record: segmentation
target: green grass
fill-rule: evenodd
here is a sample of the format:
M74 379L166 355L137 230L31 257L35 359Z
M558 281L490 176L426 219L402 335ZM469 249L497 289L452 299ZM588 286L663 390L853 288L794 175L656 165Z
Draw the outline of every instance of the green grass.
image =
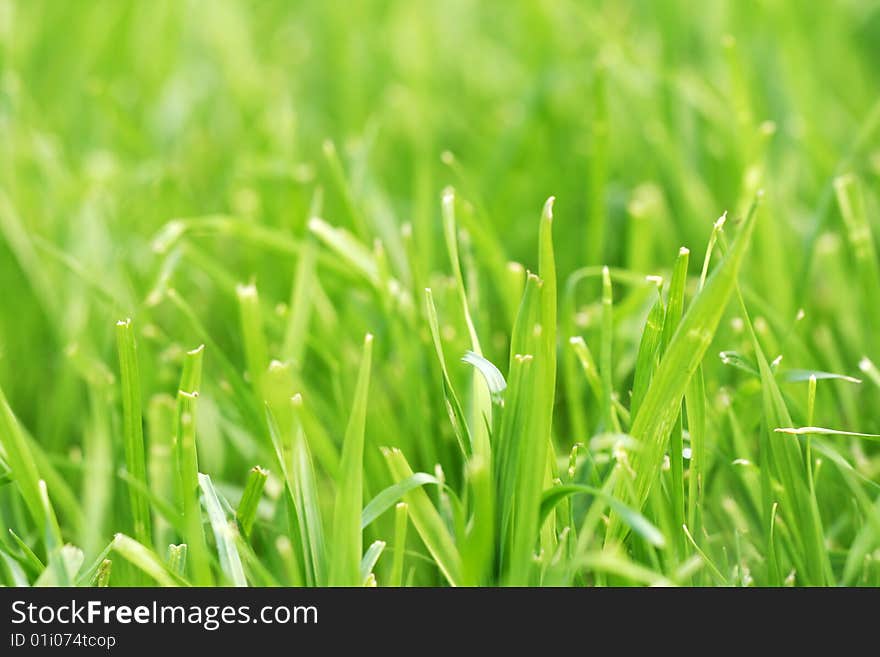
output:
M880 585L880 337L880 68L880 10L875 3L837 0L804 9L793 2L581 2L170 2L0 2L0 526L0 585L324 586Z

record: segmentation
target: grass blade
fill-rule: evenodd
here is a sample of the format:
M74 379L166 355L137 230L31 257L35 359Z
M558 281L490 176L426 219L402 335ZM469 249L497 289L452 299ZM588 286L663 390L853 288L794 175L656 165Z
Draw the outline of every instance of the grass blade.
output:
M631 416L636 416L646 393L651 379L658 363L658 352L660 344L665 309L662 300L658 294L658 298L652 306L648 314L638 350L630 408Z
M373 337L368 333L364 340L363 354L347 429L344 438L333 520L333 555L330 565L329 582L330 586L356 586L361 583L359 572L362 550L361 510L363 506L363 461L366 409L370 375Z
M301 540L305 548L305 555L309 567L308 571L314 583L321 586L326 582L327 560L322 516L318 492L318 484L302 419L303 404L301 395L297 394L291 399L294 415L292 458L292 481L288 479L288 486L293 486L296 511L300 522Z
M212 528L219 556L220 568L229 583L236 587L244 587L248 585L245 577L240 556L236 544L238 533L236 524L227 517L209 476L199 473L198 478L199 484L204 500L209 522Z
M117 343L120 367L123 407L123 430L126 467L131 476L145 487L147 486L141 398L141 390L136 345L132 319L117 321L116 328ZM148 546L152 543L151 519L148 499L141 491L129 488L135 539Z
M236 513L237 520L244 536L246 537L250 536L257 514L258 505L268 478L269 472L259 466L255 466L250 472L241 498Z
M177 415L176 446L175 453L179 483L178 489L181 495L180 506L183 516L189 555L188 560L194 583L200 586L210 585L213 581L199 502L198 456L196 442L196 412L200 386L204 351L204 345L186 353L177 398Z
M755 224L756 213L754 205L732 248L707 281L705 287L695 298L671 339L665 354L629 432L642 444L635 458L634 508L640 509L645 502L659 472L668 436L678 416L687 385L709 346L724 309L734 290L738 274ZM623 533L614 524L608 533L611 538L620 538ZM627 492L625 487L618 489L619 496L626 498Z
M168 565L168 569L174 574L181 578L185 576L186 569L187 549L187 545L185 544L170 544L168 550L168 555L166 560Z
M480 357L483 353L471 314L459 255L457 230L455 216L455 194L451 187L443 191L442 204L442 212L444 235L455 285L455 289L461 308L473 352ZM476 371L472 374L471 401L470 434L474 454L478 454L487 459L491 459L491 452L487 427L492 426L492 411L491 396L485 381Z
M441 369L445 406L457 441L462 454L466 458L471 454L473 446L470 430L461 405L453 387L448 371L443 351L437 314L431 289L426 287L425 292L427 318L436 355Z
M367 586L367 581L386 546L384 541L378 540L372 543L364 555L360 567L360 572L362 585Z
M1 387L0 390L0 444L3 450L3 456L9 468L12 479L16 484L35 525L42 527L45 521L39 486L40 478L27 439L10 407Z
M414 488L404 495L404 501L407 505L412 523L443 575L453 587L461 584L461 560L454 540L439 514L424 491L419 488ZM403 454L398 450L385 448L383 454L393 477L398 482L404 481L412 477L413 473Z
M640 513L629 507L613 496L600 489L580 484L561 484L545 490L542 496L541 507L541 519L546 518L558 504L570 496L581 494L599 498L613 510L633 532L640 536L653 546L660 548L665 547L666 541L663 533Z
M258 292L255 285L239 285L236 289L239 305L241 328L247 365L247 370L251 383L259 398L265 398L265 393L263 385L266 369L269 364L268 351L264 332Z
M602 406L603 430L608 433L621 431L616 422L613 407L614 386L613 381L613 291L610 276L609 269L604 266L602 274L602 305L600 358L599 369L602 386Z
M436 485L442 487L444 483L433 475L419 472L384 489L378 494L364 507L361 517L361 525L364 529L395 504L411 490L429 484Z
M798 436L801 435L825 435L844 436L859 437L873 439L880 439L880 434L862 433L811 426L797 428L791 427L775 428L775 432Z
M153 551L129 536L122 534L117 534L112 543L112 550L154 580L159 586L166 587L186 586L187 582L167 568Z
M553 196L544 204L539 231L539 266L542 284L539 294L537 322L531 327L534 350L536 355L534 367L525 369L532 374L521 381L527 394L529 408L525 409L523 426L512 429L520 433L518 440L516 510L514 519L508 583L515 585L529 584L533 556L540 527L541 493L548 477L547 464L551 446L551 432L556 382L556 278L552 239Z
M675 264L670 282L669 294L661 339L661 354L664 354L668 345L680 323L684 308L684 299L690 250L682 246ZM673 527L682 527L685 523L684 463L683 454L683 432L681 412L673 426L669 440L670 471L671 477L671 496ZM675 532L675 544L678 551L679 558L683 558L685 549L684 538L680 533Z
M394 551L392 561L391 573L389 577L388 585L392 587L400 587L403 583L403 573L407 534L408 523L408 505L404 502L399 502L395 508L395 516Z

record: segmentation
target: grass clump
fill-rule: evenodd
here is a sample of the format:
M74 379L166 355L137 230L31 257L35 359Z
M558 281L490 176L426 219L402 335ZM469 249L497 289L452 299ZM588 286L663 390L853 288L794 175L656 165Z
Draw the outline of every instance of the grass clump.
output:
M359 3L343 12L322 4L161 3L146 13L135 3L91 5L0 1L0 436L0 581L3 585L330 586L879 585L880 426L878 204L880 197L879 11L868 3L826 3L805 13L783 3L759 7L721 0L707 13L677 2L464 4ZM144 58L145 43L168 43Z

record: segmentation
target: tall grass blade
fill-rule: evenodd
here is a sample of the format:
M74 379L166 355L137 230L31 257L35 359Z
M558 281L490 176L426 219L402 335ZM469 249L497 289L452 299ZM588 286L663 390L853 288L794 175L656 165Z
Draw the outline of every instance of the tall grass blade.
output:
M674 334L629 431L640 442L640 448L635 457L635 471L633 507L639 509L643 506L659 472L668 436L679 414L681 402L691 377L698 367L710 344L725 307L734 290L738 273L746 252L756 217L754 205L728 254L708 279L704 288L694 299ZM618 525L613 524L609 531L609 538L620 538L623 533ZM617 494L625 500L628 495L626 486L619 486Z
M361 582L359 571L362 552L361 512L363 505L364 440L367 399L371 367L373 336L368 333L364 340L363 354L358 376L352 408L344 438L333 520L333 555L330 563L329 582L330 586L358 586Z
M126 468L133 478L140 483L147 487L141 399L141 388L136 346L132 319L117 321L116 332L121 378L123 409L123 431ZM129 492L135 539L148 546L152 543L152 533L149 503L147 497L140 491L130 488Z

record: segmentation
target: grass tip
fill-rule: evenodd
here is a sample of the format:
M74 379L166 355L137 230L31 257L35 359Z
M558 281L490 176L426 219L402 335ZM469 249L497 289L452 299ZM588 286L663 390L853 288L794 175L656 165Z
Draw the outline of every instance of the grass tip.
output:
M275 372L282 371L290 367L285 363L281 361L276 359L272 359L269 364L267 369L271 372Z
M854 183L855 179L854 175L850 172L839 175L834 178L833 184L837 190L844 190L848 186Z
M256 286L252 283L246 284L236 284L236 292L237 296L241 299L246 298L254 298L258 295Z
M302 394L298 392L292 396L290 400L293 405L298 407L303 405L303 401Z
M552 221L553 217L553 208L555 201L555 196L549 196L544 205L543 212L543 217L549 221Z
M690 252L688 248L684 246L681 246L679 250L679 256L682 256L689 255Z
M186 225L184 221L180 219L173 219L164 225L160 232L153 240L151 246L154 253L161 255L167 253L169 250L183 234L186 230Z
M186 352L188 356L189 355L194 356L205 351L205 344L200 344L200 345L193 349Z
M160 304L164 297L163 291L157 288L149 292L145 300L145 305L150 308L156 307Z
M442 194L442 201L444 208L448 208L454 203L455 197L455 192L453 186L448 186L443 189Z

